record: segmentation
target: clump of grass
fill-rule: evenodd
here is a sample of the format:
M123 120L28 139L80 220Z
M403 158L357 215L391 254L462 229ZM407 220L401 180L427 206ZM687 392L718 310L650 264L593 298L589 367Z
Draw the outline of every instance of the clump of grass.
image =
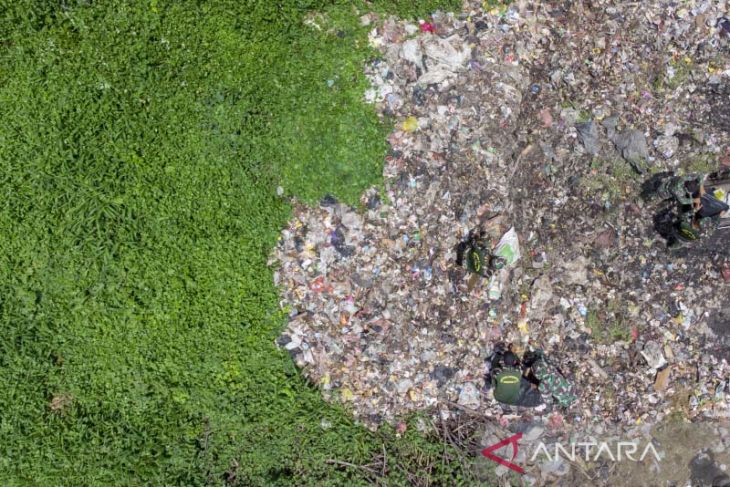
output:
M660 93L666 90L674 90L688 81L691 75L693 66L691 60L680 59L676 60L670 61L667 68L660 73L656 75L652 84L652 88L656 93ZM672 72L672 76L670 78L670 68Z
M716 157L714 154L701 154L681 163L681 168L684 173L708 173L717 170L718 165Z
M365 187L380 182L386 128L363 102L362 64L372 55L352 4L307 0L296 2L58 2L21 0L9 3L0 16L0 106L4 107L0 136L0 249L0 323L4 334L0 347L0 437L0 481L5 485L147 485L360 485L369 483L362 471L341 468L325 461L331 457L362 465L385 448L397 455L397 440L377 437L356 424L342 408L325 405L318 392L303 381L289 357L273 345L284 320L266 260L291 210L275 187L312 202L328 191L351 203ZM312 8L321 11L329 26L320 32L302 22ZM380 2L374 7L418 14L412 2ZM414 441L399 461L406 465L427 444ZM393 468L392 483L405 483L407 475ZM327 430L319 426L323 418L333 425ZM454 467L438 467L445 477Z
M592 119L591 113L585 110L580 110L578 113L576 120L576 123L586 123L591 121Z
M630 328L629 324L624 321L622 317L611 314L613 318L607 319L602 319L597 310L588 310L585 320L585 327L591 330L591 336L596 342L609 344L618 341L629 341L631 337Z
M589 195L600 196L601 199L613 202L620 200L637 191L640 182L638 176L628 163L622 160L605 160L594 158L591 163L592 173L581 179L581 185L585 193Z
M482 9L486 11L490 11L494 9L499 9L501 14L502 10L503 11L513 3L513 0L482 0Z
M630 341L631 337L631 333L630 326L624 321L620 319L612 322L612 324L609 328L609 334L610 340L614 342L618 341L622 341L626 342Z
M586 315L585 320L585 327L591 330L591 336L597 336L600 332L602 328L599 320L597 311L593 310L589 310Z

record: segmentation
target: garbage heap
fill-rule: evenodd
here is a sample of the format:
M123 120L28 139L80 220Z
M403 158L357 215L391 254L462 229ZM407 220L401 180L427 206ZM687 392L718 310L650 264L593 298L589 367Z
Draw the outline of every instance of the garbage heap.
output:
M479 3L467 2L464 14L436 14L418 24L363 15L362 24L371 26L370 41L383 55L365 68L372 85L365 96L394 127L383 171L385 187L364 192L361 209L347 206L328 195L315 208L298 204L271 260L290 323L277 341L328 399L345 402L362 422L373 427L412 411L430 408L445 417L462 408L500 418L505 412L484 387L485 360L497 340L542 347L576 385L580 399L566 414L566 422L629 424L657 422L676 411L690 418L728 415L729 246L723 234L688 249L669 251L652 224L660 202L644 202L638 197L643 179L652 172L708 170L730 163L730 131L728 38L721 20L726 2L692 1L678 5L654 1L622 5L596 0L589 12L579 1L570 5L522 2L485 11ZM487 229L495 245L508 234L519 258L490 278L474 279L455 263L457 244L478 224Z

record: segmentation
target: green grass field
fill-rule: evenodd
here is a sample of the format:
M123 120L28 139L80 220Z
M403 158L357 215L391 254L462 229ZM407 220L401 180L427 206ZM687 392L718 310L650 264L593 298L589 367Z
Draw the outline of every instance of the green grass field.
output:
M353 203L364 188L379 183L388 129L361 100L366 84L361 67L372 56L357 12L351 3L310 0L270 1L4 1L0 2L0 436L0 485L352 485L369 481L362 471L325 462L331 458L362 465L385 448L391 458L424 476L419 463L442 457L443 446L410 431L400 440L387 429L375 435L354 424L345 410L325 404L317 391L302 381L290 358L273 344L284 322L266 260L291 209L275 188L310 202L329 192ZM435 482L454 485L462 475L459 465L446 463L427 474ZM369 6L376 10L414 16L408 1L379 1ZM301 22L312 8L323 13L320 31ZM407 483L408 475L394 465L388 478L393 485ZM445 2L418 2L421 14ZM323 417L334 426L324 431L320 426Z

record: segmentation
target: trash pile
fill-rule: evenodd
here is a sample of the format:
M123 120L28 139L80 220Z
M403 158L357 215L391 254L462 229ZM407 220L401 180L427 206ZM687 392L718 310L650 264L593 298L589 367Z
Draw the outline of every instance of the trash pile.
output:
M432 408L445 418L463 409L502 419L510 414L484 388L485 361L496 341L541 347L576 385L580 400L559 417L570 425L656 423L676 412L688 418L730 417L730 244L730 232L721 232L691 248L670 251L653 226L659 203L640 200L641 181L659 171L710 171L730 163L730 35L722 19L729 12L726 1L692 0L678 4L654 1L636 3L594 2L589 10L580 3L517 2L485 11L480 3L468 2L462 15L437 13L418 24L366 15L361 22L372 27L370 41L383 55L365 68L372 85L365 95L386 119L396 122L384 168L384 194L372 187L361 196L362 208L350 208L328 195L314 208L298 205L271 259L290 324L277 340L328 399L345 402L362 422L373 427L417 409ZM478 225L510 256L508 264L489 278L475 279L455 263L457 245Z

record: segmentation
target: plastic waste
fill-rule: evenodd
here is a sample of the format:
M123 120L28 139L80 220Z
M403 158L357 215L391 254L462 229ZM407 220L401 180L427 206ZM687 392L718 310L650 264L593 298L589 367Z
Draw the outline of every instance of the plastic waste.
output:
M513 226L510 230L503 235L495 249L494 255L504 258L507 267L512 267L518 261L521 256L520 249L519 238Z
M415 116L410 116L403 122L402 127L403 131L410 133L415 132L418 128L418 120Z
M429 22L424 22L419 25L421 32L427 33L431 33L435 32L435 28L433 24Z

